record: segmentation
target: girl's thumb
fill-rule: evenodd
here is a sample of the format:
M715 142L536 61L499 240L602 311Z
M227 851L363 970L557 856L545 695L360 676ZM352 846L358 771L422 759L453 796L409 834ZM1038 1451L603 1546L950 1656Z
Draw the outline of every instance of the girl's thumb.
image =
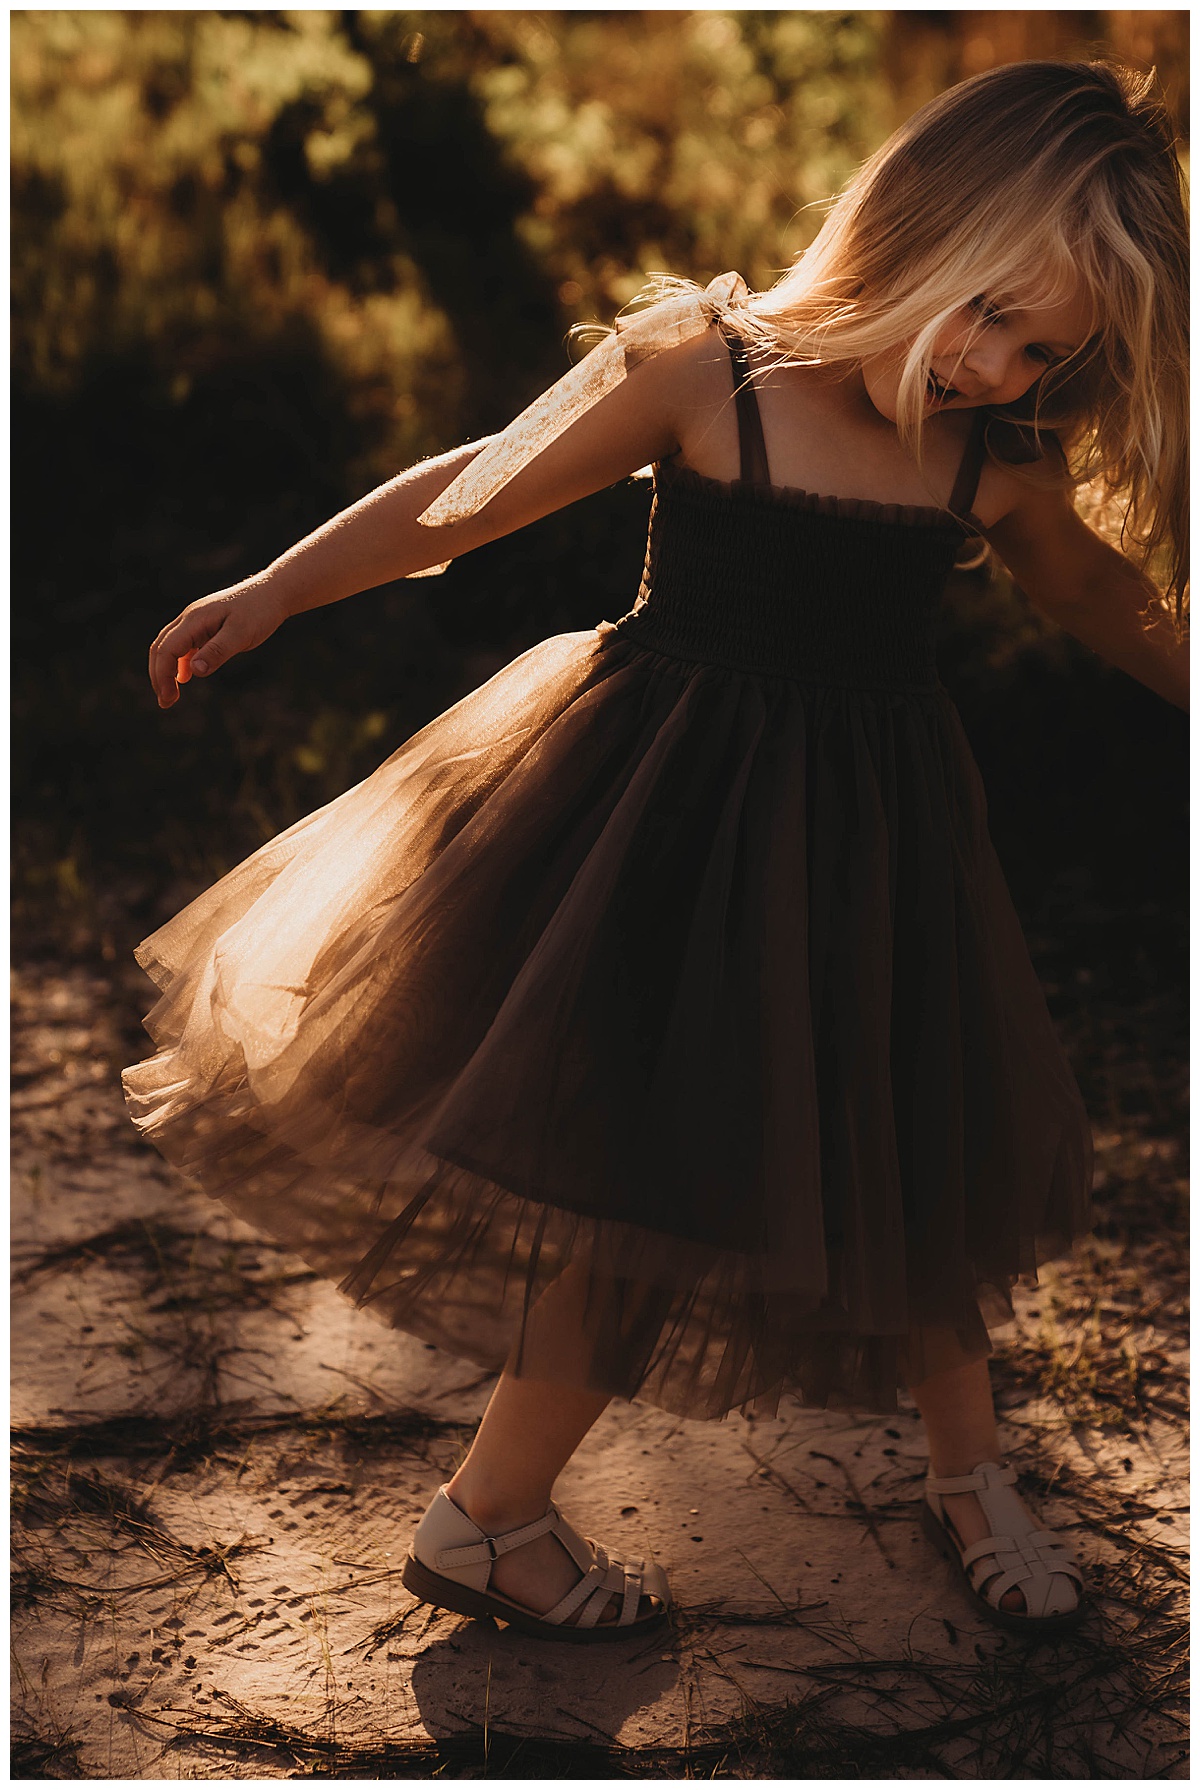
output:
M211 669L219 666L228 655L228 649L222 644L220 636L221 630L201 648L197 650L196 656L192 657L191 668L193 673L204 675Z

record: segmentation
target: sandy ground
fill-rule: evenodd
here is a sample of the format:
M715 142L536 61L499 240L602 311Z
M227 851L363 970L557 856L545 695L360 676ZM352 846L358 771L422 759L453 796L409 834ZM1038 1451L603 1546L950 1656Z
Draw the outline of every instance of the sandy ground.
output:
M16 1434L16 1777L190 1778L506 1776L1145 1777L1185 1775L1182 1581L1186 1493L1183 1262L1170 1237L1100 1239L1022 1298L1020 1330L999 1352L1005 1443L1031 1502L1078 1543L1096 1605L1072 1641L1026 1643L982 1622L915 1520L924 1460L917 1420L785 1409L775 1421L687 1425L647 1406L612 1406L559 1483L560 1502L586 1532L666 1566L679 1603L671 1629L598 1651L541 1642L414 1605L397 1574L414 1522L464 1451L491 1386L474 1368L384 1328L178 1180L127 1126L116 1073L138 1050L141 979L38 965L18 973L15 998L13 1417ZM1119 1193L1151 1181L1161 1199L1179 1192L1178 1137L1147 1120L1097 1133L1102 1179Z

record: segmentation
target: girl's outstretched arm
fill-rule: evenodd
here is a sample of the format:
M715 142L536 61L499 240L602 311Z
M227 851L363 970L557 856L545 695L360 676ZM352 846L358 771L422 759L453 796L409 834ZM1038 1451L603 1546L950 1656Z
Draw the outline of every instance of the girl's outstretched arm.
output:
M1025 487L1017 504L986 532L986 537L1034 605L1096 653L1181 709L1189 707L1189 659L1187 633L1180 637L1163 595L1127 558L1103 541L1078 515L1064 490L1030 492Z
M714 356L711 342L701 337L648 359L567 428L474 515L440 528L422 525L416 520L493 437L481 440L419 464L375 489L284 553L264 571L190 605L157 636L149 652L149 675L161 708L177 702L180 683L215 670L232 657L261 643L288 617L448 561L614 483L648 463L671 455L678 446L677 416L688 403L694 362Z

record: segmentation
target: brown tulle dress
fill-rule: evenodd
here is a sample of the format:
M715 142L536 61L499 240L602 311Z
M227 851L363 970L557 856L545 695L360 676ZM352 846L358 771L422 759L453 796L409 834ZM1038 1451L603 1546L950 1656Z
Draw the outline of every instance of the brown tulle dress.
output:
M948 511L812 495L772 485L741 348L733 341L743 476L730 484L659 464L643 588L622 620L543 641L426 727L363 782L265 845L137 949L162 994L146 1021L158 1051L124 1075L133 1122L181 1170L391 1324L470 1360L643 1398L690 1417L773 1405L780 1392L892 1410L898 1383L988 1352L987 1326L1011 1317L1010 1286L1088 1227L1092 1137L1082 1099L1053 1028L988 831L981 778L933 657L940 592L963 538L983 451L975 430Z

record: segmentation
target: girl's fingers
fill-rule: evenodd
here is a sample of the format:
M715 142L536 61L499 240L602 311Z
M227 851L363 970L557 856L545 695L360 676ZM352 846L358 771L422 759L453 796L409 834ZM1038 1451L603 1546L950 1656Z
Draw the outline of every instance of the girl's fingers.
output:
M151 684L161 706L172 706L178 698L178 686L191 678L190 664L192 644L180 628L174 627L163 632L151 647L148 667Z
M209 667L196 664L198 651L207 651L216 637L225 633L226 610L211 611L185 614L160 632L150 648L148 672L160 706L169 707L177 701L179 686L189 681L196 672ZM222 650L223 657L232 656L227 643Z
M194 678L207 676L238 654L255 647L278 626L281 618L256 592L245 598L236 591L215 594L192 605L160 632L150 648L148 670L160 707L171 707L179 700L180 687Z
M202 676L217 668L240 650L233 633L226 621L208 640L197 647L190 658L190 673Z

